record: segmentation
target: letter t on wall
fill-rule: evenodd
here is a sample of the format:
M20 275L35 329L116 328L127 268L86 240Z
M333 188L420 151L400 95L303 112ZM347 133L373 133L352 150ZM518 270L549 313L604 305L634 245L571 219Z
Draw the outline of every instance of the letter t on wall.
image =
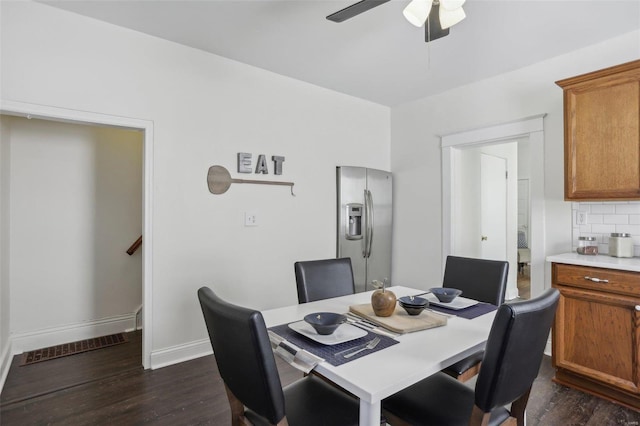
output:
M282 164L285 160L285 156L272 156L272 159L274 163L274 174L277 175L282 175Z

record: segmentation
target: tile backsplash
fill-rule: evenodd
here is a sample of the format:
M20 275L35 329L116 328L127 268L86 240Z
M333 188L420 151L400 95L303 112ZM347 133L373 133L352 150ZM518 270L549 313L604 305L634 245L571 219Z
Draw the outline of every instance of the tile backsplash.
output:
M634 256L640 256L640 202L572 202L572 249L576 250L579 236L594 236L598 244L598 250L600 254L608 254L608 246L610 233L630 233L634 243Z

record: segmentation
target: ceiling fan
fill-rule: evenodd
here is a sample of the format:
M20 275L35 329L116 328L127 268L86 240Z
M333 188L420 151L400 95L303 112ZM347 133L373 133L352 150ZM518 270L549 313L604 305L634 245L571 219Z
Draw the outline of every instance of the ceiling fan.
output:
M449 34L449 28L463 20L467 16L462 8L466 0L412 0L403 11L405 18L412 24L418 27L425 26L425 42L429 42L445 36ZM362 0L358 2L327 16L326 19L336 22L342 22L389 1L390 0Z

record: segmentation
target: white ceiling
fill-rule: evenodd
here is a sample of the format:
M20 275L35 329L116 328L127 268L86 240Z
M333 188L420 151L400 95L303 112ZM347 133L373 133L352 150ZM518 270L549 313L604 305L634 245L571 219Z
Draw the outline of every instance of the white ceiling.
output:
M506 72L632 31L640 29L640 0L567 1L521 0L468 0L464 7L468 18L452 28L450 35L427 44L424 40L424 30L413 26L404 19L401 11L410 0L393 0L342 23L327 21L326 16L358 0L127 0L40 0L50 5L199 49L380 104L393 106Z

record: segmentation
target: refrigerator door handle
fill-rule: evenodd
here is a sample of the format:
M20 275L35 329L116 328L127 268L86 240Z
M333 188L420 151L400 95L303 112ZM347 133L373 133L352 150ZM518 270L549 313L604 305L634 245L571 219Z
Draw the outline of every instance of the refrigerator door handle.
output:
M368 250L369 230L369 207L367 195L367 191L365 188L364 193L364 202L363 211L364 215L363 219L364 223L364 234L361 242L362 254L363 259L368 257L367 248Z
M367 217L367 236L366 258L370 258L371 254L372 243L374 235L374 215L372 195L369 190L365 190L366 213Z

